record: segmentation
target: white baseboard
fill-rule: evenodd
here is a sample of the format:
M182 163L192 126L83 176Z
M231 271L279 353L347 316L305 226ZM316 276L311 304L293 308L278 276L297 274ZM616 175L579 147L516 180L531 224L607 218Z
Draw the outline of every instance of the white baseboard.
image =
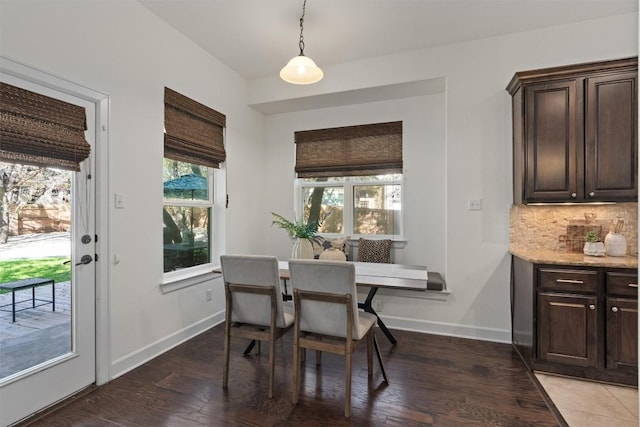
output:
M492 328L487 328L465 325L429 321L392 316L379 315L388 328L416 332L457 337L503 343L511 343L511 331Z
M138 350L114 361L111 366L112 380L136 368L205 331L223 322L225 318L223 310L198 322L161 339Z

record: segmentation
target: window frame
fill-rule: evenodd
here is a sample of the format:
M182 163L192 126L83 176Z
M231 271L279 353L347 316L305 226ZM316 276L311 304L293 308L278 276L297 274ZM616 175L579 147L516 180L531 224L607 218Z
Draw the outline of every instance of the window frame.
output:
M404 174L400 172L400 179L388 179L376 181L356 181L361 176L351 176L329 177L327 181L315 182L308 181L304 178L295 178L294 183L294 211L297 218L303 217L304 211L304 202L303 192L305 188L325 187L342 187L344 192L343 221L343 233L319 233L321 236L329 238L343 236L351 236L351 240L356 240L360 238L390 239L396 242L404 242ZM358 186L369 186L371 185L399 185L402 193L400 208L399 221L397 233L391 234L357 234L351 232L354 230L354 212L355 208L354 201L354 189ZM384 176L382 175L369 175L372 176Z

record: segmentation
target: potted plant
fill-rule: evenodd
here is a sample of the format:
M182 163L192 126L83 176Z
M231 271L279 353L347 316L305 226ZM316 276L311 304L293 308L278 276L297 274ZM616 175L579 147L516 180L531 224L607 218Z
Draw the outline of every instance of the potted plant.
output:
M589 230L584 234L585 244L583 250L584 254L591 256L605 256L605 248L604 244L601 240L598 232L594 230Z
M312 243L316 236L316 233L320 225L317 221L305 222L303 218L291 221L276 213L272 212L273 219L271 223L285 230L291 238L295 239L292 251L292 259L313 259L314 255Z

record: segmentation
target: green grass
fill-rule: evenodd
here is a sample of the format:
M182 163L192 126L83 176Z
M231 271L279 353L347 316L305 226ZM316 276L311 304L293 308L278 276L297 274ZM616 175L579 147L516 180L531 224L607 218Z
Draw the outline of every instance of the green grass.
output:
M0 261L0 283L9 282L24 279L38 277L54 279L56 283L63 282L71 280L71 264L62 264L70 259L67 257L47 257L49 258L31 259L21 259Z

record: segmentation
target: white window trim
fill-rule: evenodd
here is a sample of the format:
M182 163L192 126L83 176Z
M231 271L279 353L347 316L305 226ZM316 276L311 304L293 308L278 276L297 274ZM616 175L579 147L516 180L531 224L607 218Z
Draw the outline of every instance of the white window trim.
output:
M304 211L304 200L302 196L303 189L308 188L312 188L321 186L326 187L340 187L344 188L343 226L345 231L341 233L319 233L321 236L329 238L350 235L353 242L360 238L377 239L390 239L394 241L394 247L404 247L406 240L403 233L404 227L404 202L401 207L399 225L399 233L391 235L375 234L377 235L365 234L356 234L348 232L345 230L353 230L354 225L353 212L353 191L354 187L362 185L400 185L403 190L403 195L402 199L404 200L404 173L401 180L384 180L367 182L354 181L350 177L346 177L342 180L332 180L330 177L327 181L317 182L307 182L297 177L294 181L294 201L295 207L294 211L297 218L301 218Z

